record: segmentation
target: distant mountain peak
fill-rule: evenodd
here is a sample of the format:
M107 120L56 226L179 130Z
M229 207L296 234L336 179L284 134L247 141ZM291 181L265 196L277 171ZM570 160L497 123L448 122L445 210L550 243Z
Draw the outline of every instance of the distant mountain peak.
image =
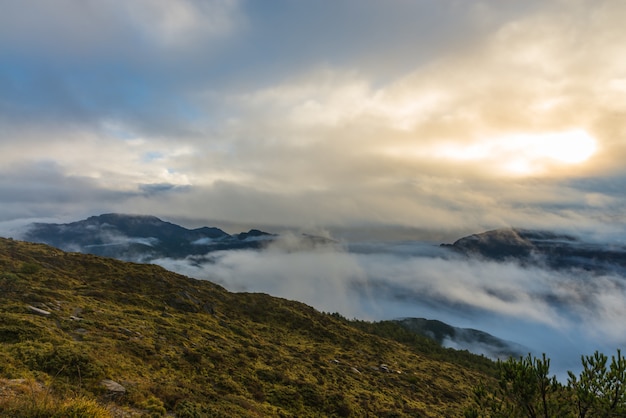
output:
M559 269L576 268L598 271L606 271L618 269L626 269L626 248L602 245L586 242L579 238L569 234L545 230L538 230L518 228L503 228L467 236L459 239L452 244L442 244L442 247L450 248L462 254L472 257L480 257L488 260L499 261L516 261L522 263L541 263L551 268Z
M247 232L243 232L236 235L239 240L245 240L251 238L266 238L275 237L275 235L256 229L252 229Z
M498 338L488 333L476 329L455 327L438 320L431 320L423 318L403 318L395 321L407 329L418 334L423 335L434 340L440 345L457 349L466 349L474 353L483 354L490 358L499 359L505 359L509 357L518 357L529 349L516 343Z
M164 222L157 217L152 215L138 214L111 213L106 213L104 214L91 216L86 220L132 220L151 221Z
M538 230L518 228L504 228L500 229L496 229L477 234L473 234L469 236L461 238L452 245L457 246L471 246L477 244L485 244L494 243L525 247L530 247L534 246L534 242L541 241L577 241L578 239L571 235L563 234L545 230Z
M64 224L40 223L32 224L23 238L29 241L45 243L65 250L96 254L125 260L140 261L148 261L163 257L179 258L191 255L198 255L217 250L244 249L248 248L253 249L259 248L275 236L259 230L252 230L246 233L231 235L216 227L205 227L190 229L162 220L156 216L114 213L107 213L89 217L83 220Z

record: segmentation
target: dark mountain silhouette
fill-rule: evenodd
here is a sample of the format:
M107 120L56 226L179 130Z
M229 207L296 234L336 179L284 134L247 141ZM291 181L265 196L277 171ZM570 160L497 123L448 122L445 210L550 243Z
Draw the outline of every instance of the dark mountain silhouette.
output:
M626 269L626 247L618 245L608 246L587 242L577 237L571 235L545 231L512 228L494 230L461 238L452 244L441 244L446 247L465 255L497 261L517 261L523 264L541 264L553 269L566 269L577 268L599 272L619 271L623 273Z
M475 329L454 327L441 321L422 318L404 318L394 321L405 328L420 335L433 339L441 345L458 349L465 349L476 354L482 354L490 358L501 359L506 359L510 357L518 358L529 351L529 349L510 341L503 340L485 332Z
M192 255L201 255L211 251L241 249L258 249L274 239L275 235L254 229L250 231L234 235L230 235L219 228L205 227L190 229L165 221L153 216L117 214L96 215L80 221L64 224L37 223L32 225L23 237L27 241L43 243L65 250L92 254L120 259L145 262L163 257L182 258Z

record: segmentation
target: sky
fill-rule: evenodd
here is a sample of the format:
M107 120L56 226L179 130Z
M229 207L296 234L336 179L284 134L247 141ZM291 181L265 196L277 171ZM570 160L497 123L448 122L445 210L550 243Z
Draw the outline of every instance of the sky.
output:
M186 221L188 226L261 225L280 227L382 230L453 236L506 226L559 229L611 234L623 234L626 176L626 57L625 1L617 0L175 0L31 0L0 0L0 231L34 220L71 221L106 212L149 214Z

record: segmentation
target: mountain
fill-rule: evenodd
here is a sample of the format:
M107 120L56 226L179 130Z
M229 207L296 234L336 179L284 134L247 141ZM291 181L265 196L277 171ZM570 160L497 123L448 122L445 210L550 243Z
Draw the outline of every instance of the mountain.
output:
M578 268L602 273L611 271L626 272L626 247L619 245L609 246L586 242L575 236L542 230L514 229L498 229L464 237L451 244L442 244L442 247L449 248L464 255L498 261L514 260L524 264L540 264L555 269L565 269Z
M517 358L524 355L531 350L516 343L504 340L482 331L474 329L454 327L441 321L421 318L404 318L394 321L411 331L435 340L442 346L468 350L473 353L482 354L490 358L495 358L505 360L510 357Z
M16 417L40 416L111 417L168 416L187 417L222 416L258 417L263 416L389 416L460 417L471 402L473 388L478 381L493 382L495 364L481 356L438 347L435 343L395 324L350 321L335 314L323 314L304 304L262 294L232 293L211 282L191 279L150 264L137 264L86 254L70 253L45 245L0 238L0 415Z
M191 255L201 255L211 251L239 249L258 249L275 239L275 235L254 229L240 234L230 235L218 228L208 227L189 229L162 220L153 216L117 214L112 213L89 217L88 219L66 224L36 223L31 225L23 237L26 241L45 243L67 251L73 251L105 256L130 261L140 260L146 262L163 257L182 258Z

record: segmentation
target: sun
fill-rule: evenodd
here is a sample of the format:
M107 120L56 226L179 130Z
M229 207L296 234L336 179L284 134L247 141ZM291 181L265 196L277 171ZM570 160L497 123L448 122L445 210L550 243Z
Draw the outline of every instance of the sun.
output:
M575 130L553 133L526 135L519 135L508 138L505 138L511 148L515 149L522 153L525 157L531 160L542 160L549 159L566 164L577 164L582 163L589 159L596 151L596 140L584 130L579 129Z
M432 157L489 167L492 172L517 176L525 176L546 174L552 171L583 164L594 155L597 150L597 142L588 132L582 129L574 129L565 131L536 133L521 133L489 138L483 138L473 143L461 145L452 143L439 144L429 151Z
M467 167L474 166L478 172L489 173L496 175L525 176L560 175L582 167L596 152L598 147L596 139L586 131L582 129L573 129L564 131L528 133L520 133L476 139L468 143L450 142L442 142L424 148L398 147L385 148L385 152L395 157L408 158L422 158L461 163Z
M570 167L583 164L594 155L597 149L596 140L587 131L580 129L547 133L520 134L498 138L493 143L491 156L498 160L504 171L514 175L541 175L561 168Z

